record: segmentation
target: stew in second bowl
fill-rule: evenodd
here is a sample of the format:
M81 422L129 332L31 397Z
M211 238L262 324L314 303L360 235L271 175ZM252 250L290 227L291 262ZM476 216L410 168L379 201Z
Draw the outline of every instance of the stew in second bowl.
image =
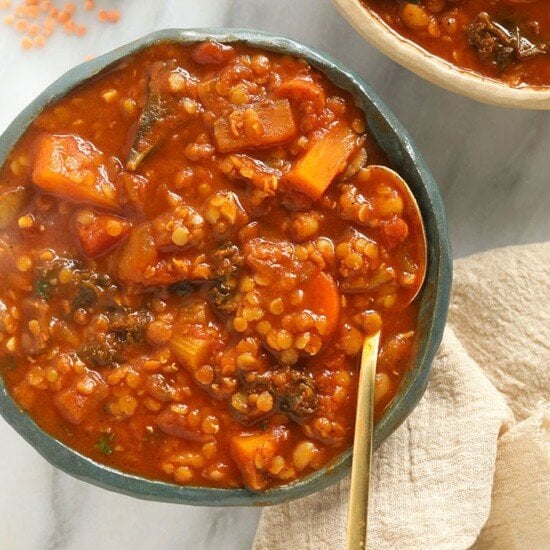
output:
M533 86L550 86L550 10L546 0L361 0L364 6L376 13L389 25L402 35L423 47L428 51L464 69L469 69L514 87Z

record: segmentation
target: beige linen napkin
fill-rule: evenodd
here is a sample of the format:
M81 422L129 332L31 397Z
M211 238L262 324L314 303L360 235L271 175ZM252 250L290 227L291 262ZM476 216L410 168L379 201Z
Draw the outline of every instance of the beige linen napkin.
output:
M378 550L494 548L536 550L550 547L550 243L490 251L457 261L448 325L433 368L426 394L410 417L376 452L373 461L371 504L369 512L369 546ZM263 510L253 550L336 550L344 547L349 483L348 478L333 487L304 499Z

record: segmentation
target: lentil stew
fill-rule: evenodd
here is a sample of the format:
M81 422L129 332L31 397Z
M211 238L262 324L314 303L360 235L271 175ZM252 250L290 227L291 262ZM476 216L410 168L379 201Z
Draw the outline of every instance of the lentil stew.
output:
M384 326L377 384L377 416L394 397L411 358L418 307L409 303L416 276L424 270L420 229L409 217L410 205L371 165L388 162L366 129L364 116L350 97L302 60L247 47L206 42L192 47L164 43L135 54L44 110L14 148L0 172L1 373L13 397L48 433L95 460L144 477L200 486L265 488L292 481L322 466L352 444L357 361L364 336Z
M430 52L460 67L506 83L514 88L527 85L545 87L550 86L550 13L547 0L360 0L364 6L376 13L382 20L400 34Z

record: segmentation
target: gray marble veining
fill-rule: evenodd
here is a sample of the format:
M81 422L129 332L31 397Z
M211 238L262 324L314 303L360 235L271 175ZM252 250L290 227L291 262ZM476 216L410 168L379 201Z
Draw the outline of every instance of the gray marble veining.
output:
M129 0L120 4L124 20L118 26L94 26L83 40L71 40L61 35L53 38L45 50L31 54L20 52L11 30L0 27L0 131L46 85L74 64L157 29L171 27L225 26L257 28L289 36L332 54L367 79L406 126L417 143L442 190L447 209L451 236L456 257L498 246L550 239L550 113L507 110L486 106L446 92L414 76L367 45L338 14L328 0L205 0L197 3L191 0ZM0 420L0 550L82 550L108 548L140 550L158 549L237 550L250 548L259 512L252 509L204 509L144 502L100 490L55 471L4 423Z

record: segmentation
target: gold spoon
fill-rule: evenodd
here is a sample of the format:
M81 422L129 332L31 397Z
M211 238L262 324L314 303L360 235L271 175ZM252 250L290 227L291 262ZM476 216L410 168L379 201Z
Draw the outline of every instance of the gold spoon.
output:
M365 338L362 351L360 372L358 385L357 408L353 452L347 530L347 550L357 550L366 548L366 539L370 475L372 456L375 377L380 335L380 330L372 336Z
M366 549L367 525L374 425L374 406L376 370L380 337L380 330L374 334L365 338L362 350L358 387L357 403L349 501L347 533L347 550L359 550ZM395 171L383 166L369 166L366 170L371 170L371 177L376 177L377 181L384 180L399 191L406 199L408 219L413 220L419 229L420 255L421 259L418 275L408 297L407 304L413 301L422 287L426 275L427 251L425 230L418 204L406 182Z

